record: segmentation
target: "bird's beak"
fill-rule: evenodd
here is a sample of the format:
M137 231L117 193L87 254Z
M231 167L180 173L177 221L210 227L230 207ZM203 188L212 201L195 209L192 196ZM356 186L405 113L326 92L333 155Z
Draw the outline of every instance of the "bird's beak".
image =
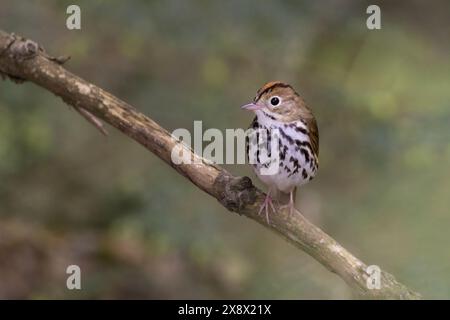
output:
M241 106L242 109L253 111L259 110L263 108L263 105L259 105L254 103L251 103Z

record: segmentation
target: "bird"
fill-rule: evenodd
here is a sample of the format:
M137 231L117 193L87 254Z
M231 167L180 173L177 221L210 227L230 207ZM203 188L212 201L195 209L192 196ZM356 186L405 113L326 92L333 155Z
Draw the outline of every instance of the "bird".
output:
M297 188L305 184L314 178L319 166L319 132L316 120L312 112L303 99L294 89L291 85L280 81L272 81L263 85L257 92L256 96L251 103L242 106L241 108L254 112L255 116L249 128L256 131L256 140L251 143L248 134L246 138L247 145L246 149L247 159L253 158L252 167L258 177L268 188L265 199L260 207L258 216L265 210L267 223L270 224L269 213L269 206L275 214L275 209L272 200L281 194L289 194L289 203L279 208L289 208L289 216L296 211L294 200ZM278 161L276 170L270 174L266 174L262 171L271 164L271 153L270 149L271 137L278 140ZM265 146L269 151L263 155L261 151L261 146ZM257 148L250 148L256 144ZM278 133L272 136L271 132Z

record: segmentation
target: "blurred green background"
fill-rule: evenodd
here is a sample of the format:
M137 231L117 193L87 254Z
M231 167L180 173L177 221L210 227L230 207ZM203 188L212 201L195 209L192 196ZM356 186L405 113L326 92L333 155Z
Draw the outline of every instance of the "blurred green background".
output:
M358 1L26 1L1 0L0 7L0 28L39 41L51 55L71 54L72 58L65 67L125 100L169 130L192 127L194 120L203 120L203 128L246 128L253 117L238 108L251 99L264 82L277 79L291 83L304 97L318 119L321 143L321 166L317 178L298 192L299 209L310 219L366 263L379 265L428 298L450 298L450 213L450 126L450 1L378 1L382 11L382 30L369 31L366 27L368 2ZM0 81L0 298L313 298L340 299L355 298L344 282L311 258L252 221L229 212L135 142L109 127L110 136L105 138L60 99L29 82L19 86L9 81ZM70 31L65 28L67 5L75 3L82 7L82 31ZM82 268L82 291L67 291L65 268L72 263ZM234 174L254 176L249 166L226 166Z

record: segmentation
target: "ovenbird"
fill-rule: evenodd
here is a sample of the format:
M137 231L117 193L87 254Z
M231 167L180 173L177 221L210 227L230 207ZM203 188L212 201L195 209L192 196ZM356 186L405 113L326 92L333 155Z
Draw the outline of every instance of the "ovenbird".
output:
M296 188L310 181L315 175L318 169L319 139L318 127L314 116L300 95L288 84L277 81L267 83L257 91L257 94L252 103L242 106L243 109L254 111L256 115L250 127L254 130L264 130L269 132L277 128L278 150L279 158L277 170L274 174L263 174L262 169L268 166L270 160L266 157L262 157L258 149L253 155L255 159L252 167L260 180L268 186L268 191L259 212L265 211L267 221L269 224L269 206L275 211L272 201L279 193L289 194L289 203L284 207L288 206L290 214L296 211L294 203ZM263 144L269 145L271 134L264 135L266 140ZM247 143L247 154L250 158L250 149Z

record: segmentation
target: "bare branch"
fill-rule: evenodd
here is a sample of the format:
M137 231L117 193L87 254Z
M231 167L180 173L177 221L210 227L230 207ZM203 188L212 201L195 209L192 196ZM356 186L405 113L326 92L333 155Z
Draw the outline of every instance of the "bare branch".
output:
M34 42L0 31L0 73L14 80L30 81L59 96L68 104L108 123L139 143L167 163L199 188L217 199L224 207L247 217L274 231L300 249L306 252L328 269L342 278L360 296L364 298L399 299L417 299L421 296L395 280L393 276L387 272L381 271L381 288L370 290L367 286L367 266L320 229L300 215L289 216L287 210L279 210L278 214L272 216L270 225L257 213L265 195L254 186L248 177L235 177L220 167L209 163L192 152L197 164L186 164L176 165L171 160L171 150L177 145L181 146L180 142L155 122L111 94L69 72L60 65L65 59L53 58L46 54L43 49Z

